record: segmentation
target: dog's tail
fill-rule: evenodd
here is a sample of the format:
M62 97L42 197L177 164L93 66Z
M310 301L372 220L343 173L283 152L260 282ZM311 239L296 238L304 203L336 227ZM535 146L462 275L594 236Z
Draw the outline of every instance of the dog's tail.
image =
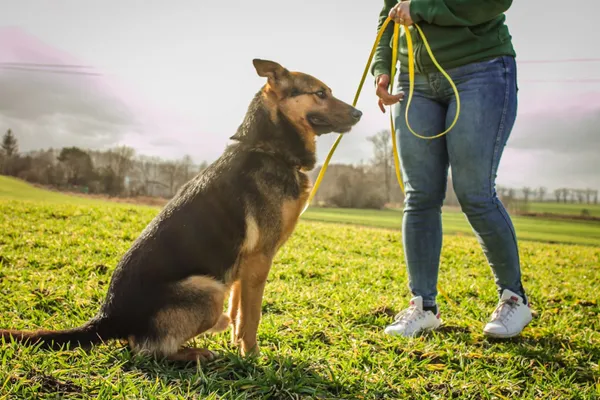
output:
M112 327L113 325L109 319L100 317L91 320L79 327L70 329L54 331L46 330L29 331L9 330L0 330L0 337L6 342L13 340L20 343L31 345L39 345L43 348L47 348L57 350L69 345L71 349L76 347L89 348L94 345L112 339L117 339L119 336Z

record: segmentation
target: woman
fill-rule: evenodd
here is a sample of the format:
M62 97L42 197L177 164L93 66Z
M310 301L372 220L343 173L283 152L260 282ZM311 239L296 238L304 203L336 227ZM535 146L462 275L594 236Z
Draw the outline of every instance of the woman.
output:
M399 152L406 193L403 224L403 241L409 278L409 287L413 296L408 307L384 330L389 335L412 336L421 331L440 327L441 321L436 303L438 274L442 241L441 209L445 196L448 172L451 167L454 190L493 271L500 300L484 330L485 335L502 338L517 336L531 320L532 316L521 280L520 263L516 235L510 218L495 192L495 178L501 155L516 118L517 96L515 53L503 13L510 7L511 0L482 1L474 0L414 0L397 3L393 0L384 0L385 5L380 13L379 28L389 15L398 24L410 26L416 23L421 27L437 60L458 86L461 105L460 116L455 126L447 135L431 140L424 140L413 135L406 127L404 93L392 95L388 92L391 64L393 24L389 24L376 51L372 69L376 82L380 108L385 113L385 105L394 105L395 124L399 142ZM451 86L431 61L414 26L411 30L414 45L415 67L415 89L409 115L410 126L420 135L433 136L445 131L455 117L456 101ZM398 55L401 66L399 77L399 90L408 87L408 62L406 40L401 36Z

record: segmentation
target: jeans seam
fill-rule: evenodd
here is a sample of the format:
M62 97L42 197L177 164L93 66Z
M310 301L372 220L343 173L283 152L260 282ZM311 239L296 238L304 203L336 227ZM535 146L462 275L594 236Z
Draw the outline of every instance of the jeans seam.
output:
M503 132L505 128L505 123L508 105L509 89L508 81L507 76L507 67L505 62L503 58L504 66L504 75L506 84L505 85L504 102L503 106L502 115L499 126L497 132L491 164L489 179L489 194L491 198L493 193L492 187L494 173L497 172L497 168L494 167L497 162L501 139Z
M492 165L491 172L489 177L490 197L492 197L492 187L494 171L499 169L494 167L498 160L498 155L500 147L501 138L505 128L506 116L508 107L510 88L508 76L508 67L506 64L506 60L503 56L505 82L505 93L503 111L502 116L498 130L492 161ZM510 226L507 216L502 207L498 207L497 200L495 206L500 212L506 224ZM517 245L517 240L515 232L511 229L510 229L515 245Z

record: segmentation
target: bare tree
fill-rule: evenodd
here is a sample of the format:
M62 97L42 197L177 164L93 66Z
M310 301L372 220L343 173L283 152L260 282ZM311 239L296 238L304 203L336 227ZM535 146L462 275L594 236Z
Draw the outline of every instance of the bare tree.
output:
M169 195L172 197L175 193L177 180L180 173L180 164L172 161L161 163L160 168L162 174L166 180L167 187L169 188Z
M365 166L349 166L337 176L335 183L336 193L328 199L328 203L343 208L355 208L362 209L366 208L375 209L379 209L383 208L386 202L381 191L377 190L374 180L378 178L371 169Z
M183 184L190 180L194 174L193 168L194 166L191 156L187 155L185 155L181 160L179 163L180 165L180 176L181 182L179 183Z
M566 203L568 202L569 193L569 189L565 188L560 188L555 191L555 195L558 192L557 202L561 202Z
M125 146L121 146L113 149L109 150L108 154L109 158L109 167L110 171L106 171L106 176L110 178L112 187L111 192L118 193L123 193L125 188L125 178L133 166L133 159L136 151L133 148Z
M140 194L149 195L153 195L153 188L157 185L166 186L160 180L160 167L161 161L159 157L146 156L140 155L136 162L136 169L139 176L139 189Z
M564 189L564 193L565 203L569 202L573 203L574 201L574 193L571 189L567 188Z
M391 174L394 163L393 156L393 149L390 131L388 130L383 130L372 136L368 137L368 139L373 145L373 165L382 170L382 179L384 183L385 191L385 201L389 202L391 195Z
M594 190L589 188L585 190L586 203L589 204L591 204L591 200L594 193Z
M113 149L109 151L110 157L110 164L117 177L124 178L131 169L133 165L133 159L135 154L135 150L133 148L125 146L121 146Z
M544 187L539 187L537 190L537 198L539 202L544 201L547 191L548 190Z
M532 192L532 189L528 187L523 187L522 190L523 194L523 198L526 203L530 202L529 201L529 198Z

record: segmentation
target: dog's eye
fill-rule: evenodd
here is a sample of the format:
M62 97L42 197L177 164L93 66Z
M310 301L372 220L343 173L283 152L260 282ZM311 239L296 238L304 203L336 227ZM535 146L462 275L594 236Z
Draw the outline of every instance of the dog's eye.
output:
M319 98L324 99L326 98L326 93L322 90L316 92L315 93Z
M294 87L291 91L290 96L293 97L297 96L301 94L299 90L295 88Z

